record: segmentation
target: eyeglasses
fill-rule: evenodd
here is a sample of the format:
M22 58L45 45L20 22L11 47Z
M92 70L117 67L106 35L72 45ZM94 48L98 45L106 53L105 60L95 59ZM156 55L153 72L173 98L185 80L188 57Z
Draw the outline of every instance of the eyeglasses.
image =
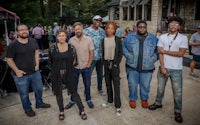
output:
M169 26L175 26L176 27L181 25L177 24L170 23Z
M93 19L96 21L101 22L103 20L99 19Z
M20 29L18 30L19 32L24 31L28 31L28 29Z
M141 28L146 29L148 28L145 26L138 26L139 29L143 29Z

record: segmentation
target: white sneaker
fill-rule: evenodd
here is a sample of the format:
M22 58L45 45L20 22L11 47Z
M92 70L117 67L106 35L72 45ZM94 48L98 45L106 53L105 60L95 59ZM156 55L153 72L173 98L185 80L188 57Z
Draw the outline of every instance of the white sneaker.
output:
M116 109L117 116L121 116L121 109L119 108Z
M99 92L102 96L106 96L106 93L102 90L99 91Z
M106 108L112 104L107 102L100 105L103 107Z

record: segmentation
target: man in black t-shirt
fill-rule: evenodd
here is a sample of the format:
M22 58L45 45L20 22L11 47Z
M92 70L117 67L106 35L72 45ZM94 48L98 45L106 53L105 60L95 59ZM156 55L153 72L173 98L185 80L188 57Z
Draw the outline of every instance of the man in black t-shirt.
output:
M18 24L17 29L18 39L11 43L8 47L6 57L7 64L11 67L12 71L12 75L14 79L16 86L20 96L23 107L27 116L31 117L35 116L35 112L32 110L31 103L29 99L29 87L31 86L33 90L35 93L36 104L36 108L49 108L51 104L45 104L42 100L43 85L40 72L39 71L39 52L37 43L34 39L30 38L29 39L29 34L27 26L24 24Z

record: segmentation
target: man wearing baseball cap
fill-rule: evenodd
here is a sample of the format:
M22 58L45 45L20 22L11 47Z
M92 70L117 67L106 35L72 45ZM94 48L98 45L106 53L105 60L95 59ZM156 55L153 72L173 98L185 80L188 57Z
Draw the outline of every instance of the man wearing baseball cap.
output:
M193 55L193 59L191 63L190 64L190 76L192 76L196 78L200 77L194 73L194 69L198 61L199 63L200 61L200 24L197 28L197 32L192 35L190 40L189 43L189 44L192 48L191 52Z
M85 35L91 37L94 45L94 57L93 61L91 65L91 74L94 69L96 66L97 78L97 84L98 82L97 88L99 92L101 95L105 95L105 93L102 89L103 70L102 59L102 50L101 45L103 40L105 36L105 31L100 27L102 19L103 18L99 15L95 15L92 20L93 22L92 26L91 26L87 28L83 30L85 31L83 31Z

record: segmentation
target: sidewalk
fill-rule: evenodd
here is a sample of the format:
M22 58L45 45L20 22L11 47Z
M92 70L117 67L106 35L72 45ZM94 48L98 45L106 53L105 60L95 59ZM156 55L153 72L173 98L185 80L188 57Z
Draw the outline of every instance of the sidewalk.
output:
M128 91L127 78L126 80L124 58L121 64L121 88L122 116L117 116L114 106L106 108L102 108L101 104L107 100L106 96L101 96L97 91L96 78L94 73L92 78L91 93L92 99L95 105L94 109L89 109L86 102L84 98L84 89L82 79L79 84L79 93L82 99L88 118L86 121L81 120L80 116L78 114L78 108L75 106L68 110L65 110L65 121L59 121L58 116L58 108L55 97L51 92L51 90L45 90L43 96L44 102L51 104L51 108L47 109L35 109L35 100L33 94L34 93L30 93L30 97L32 101L33 110L36 112L36 116L31 118L27 117L24 112L20 101L18 93L11 93L5 97L0 97L0 124L3 125L180 125L174 121L173 99L171 85L169 81L166 87L165 96L163 100L163 108L153 111L141 108L140 97L137 101L137 105L136 109L131 109L129 106ZM183 121L182 125L198 125L200 122L200 84L200 78L194 78L189 75L189 68L184 66L183 73L183 82L184 80L183 89L183 112L182 110ZM157 77L156 77L158 66L158 61L156 67L151 84L149 99L149 105L153 103L155 99L157 86ZM70 100L65 89L63 95L65 104ZM198 75L200 76L200 70L195 70ZM106 90L104 81L103 85L103 89Z

